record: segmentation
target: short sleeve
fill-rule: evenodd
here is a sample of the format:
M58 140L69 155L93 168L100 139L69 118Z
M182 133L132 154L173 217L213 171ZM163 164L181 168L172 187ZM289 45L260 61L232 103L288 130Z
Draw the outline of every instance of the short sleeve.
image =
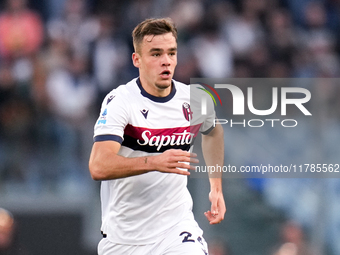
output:
M124 130L128 122L129 118L128 114L129 110L127 105L124 99L118 92L114 90L108 94L104 99L101 108L100 115L96 122L94 129L94 142L100 141L114 140L122 144L123 140Z
M192 109L195 114L195 118L192 122L193 125L200 123L200 127L199 131L203 134L207 134L214 128L216 115L215 112L214 103L210 95L204 91L204 87L199 84L190 84L190 102Z
M210 96L208 96L207 98L206 96L207 106L207 111L203 122L200 129L200 132L205 135L209 133L210 133L215 126L216 113L215 112L214 104Z

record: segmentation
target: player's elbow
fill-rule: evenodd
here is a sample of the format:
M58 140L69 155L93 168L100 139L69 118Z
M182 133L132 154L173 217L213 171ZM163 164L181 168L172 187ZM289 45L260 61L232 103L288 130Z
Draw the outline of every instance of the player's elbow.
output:
M104 180L105 178L105 176L104 176L100 166L91 160L90 159L89 165L89 169L92 179L96 181Z

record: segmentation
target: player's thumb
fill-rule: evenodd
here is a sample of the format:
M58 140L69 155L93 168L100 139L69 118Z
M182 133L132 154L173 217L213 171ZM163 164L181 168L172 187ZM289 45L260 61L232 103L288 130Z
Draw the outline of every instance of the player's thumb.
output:
M218 211L217 199L212 199L211 202L212 203L211 206L211 211L212 215L218 215L219 212Z

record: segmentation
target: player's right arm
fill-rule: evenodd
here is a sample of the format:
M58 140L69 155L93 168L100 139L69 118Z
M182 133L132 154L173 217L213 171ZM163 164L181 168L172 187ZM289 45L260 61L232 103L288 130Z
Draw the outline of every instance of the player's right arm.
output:
M196 155L183 150L173 149L168 150L156 156L151 156L128 158L121 156L117 154L121 146L120 142L112 141L100 141L93 144L89 162L89 168L91 175L94 180L106 180L122 178L142 174L151 171L157 171L167 173L172 173L186 175L191 174L187 171L178 168L194 170L194 167L186 163L198 163L198 159L195 159Z

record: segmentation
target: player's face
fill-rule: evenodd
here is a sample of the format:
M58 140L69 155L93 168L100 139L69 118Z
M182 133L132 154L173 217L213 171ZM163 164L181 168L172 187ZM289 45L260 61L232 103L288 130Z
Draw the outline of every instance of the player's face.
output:
M161 35L148 35L143 38L143 42L140 48L140 53L133 53L133 62L135 66L139 68L140 78L144 89L149 93L155 96L165 96L169 94L171 90L171 82L177 62L177 43L175 38L172 33L168 33Z

